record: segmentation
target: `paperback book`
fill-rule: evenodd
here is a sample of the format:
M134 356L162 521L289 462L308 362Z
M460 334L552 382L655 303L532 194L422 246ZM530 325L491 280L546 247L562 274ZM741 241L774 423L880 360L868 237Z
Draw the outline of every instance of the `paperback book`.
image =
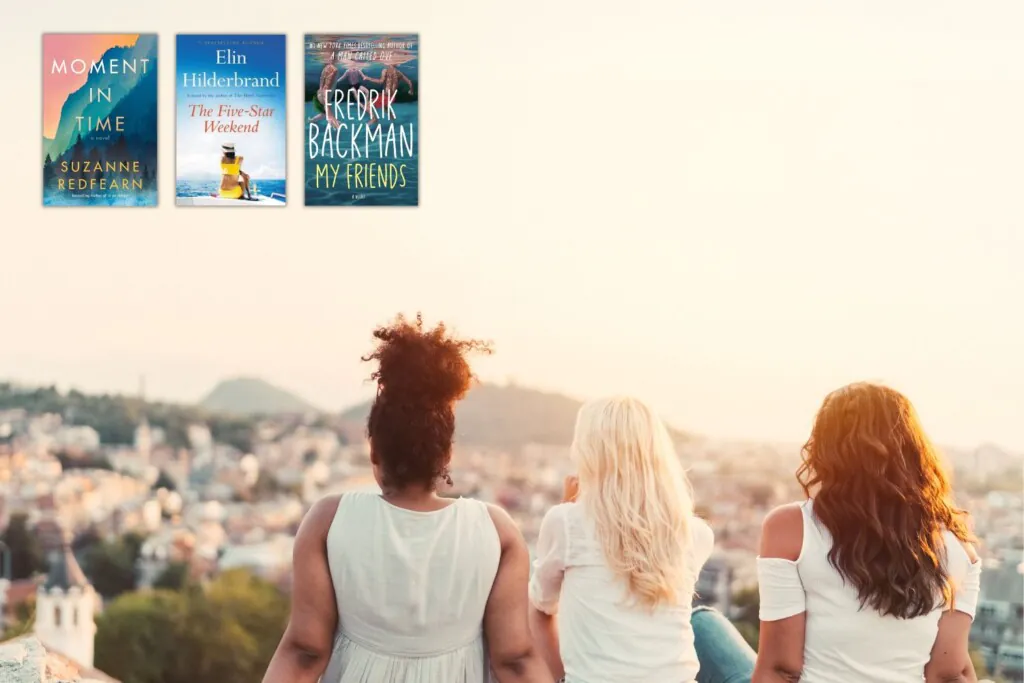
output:
M183 35L177 35L176 71L176 205L183 206L279 207L286 205L286 109L285 102L286 40L284 35Z
M419 39L415 34L387 35L374 34L322 35L305 36L305 205L310 206L417 206L419 202L418 169L419 131L418 116L419 78Z
M157 181L157 36L153 34L43 34L42 127L43 206L155 206L158 200Z

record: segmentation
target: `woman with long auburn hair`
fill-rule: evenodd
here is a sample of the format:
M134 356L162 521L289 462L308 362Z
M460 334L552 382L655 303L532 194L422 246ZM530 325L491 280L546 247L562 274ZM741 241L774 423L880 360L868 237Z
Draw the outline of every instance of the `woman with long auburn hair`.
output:
M578 475L567 480L565 501L548 511L541 525L530 587L531 626L537 645L555 676L569 683L672 683L749 681L755 655L721 613L691 607L698 573L713 550L714 537L711 528L694 514L690 485L665 426L649 406L633 398L611 398L588 403L579 410L571 452Z
M968 635L978 599L981 566L972 544L965 513L953 503L950 481L939 454L925 435L911 402L896 390L875 384L858 383L837 390L823 400L796 475L808 500L775 509L764 521L758 565L761 629L754 683L798 680L802 683L845 683L852 680L879 683L951 683L977 680L968 652Z

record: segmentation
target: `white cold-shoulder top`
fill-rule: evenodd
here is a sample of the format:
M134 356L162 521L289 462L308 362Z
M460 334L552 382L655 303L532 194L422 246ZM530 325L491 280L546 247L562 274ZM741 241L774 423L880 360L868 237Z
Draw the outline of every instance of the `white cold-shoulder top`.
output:
M948 608L940 604L932 613L910 619L884 616L868 607L862 610L856 589L845 583L837 570L830 564L827 556L832 544L830 534L814 516L812 500L802 503L803 539L801 553L796 561L777 558L757 558L760 599L760 620L776 621L806 612L804 663L801 683L847 683L851 681L870 681L874 683L920 683L937 634L939 617ZM945 532L946 567L954 587L954 609L974 617L980 588L981 562L972 563L965 549L951 532Z
M488 683L490 675L483 635L483 615L500 560L500 540L486 504L472 499L459 499L439 511L419 512L393 506L374 492L346 492L341 498L327 538L327 558L338 604L339 624L333 653L321 683Z

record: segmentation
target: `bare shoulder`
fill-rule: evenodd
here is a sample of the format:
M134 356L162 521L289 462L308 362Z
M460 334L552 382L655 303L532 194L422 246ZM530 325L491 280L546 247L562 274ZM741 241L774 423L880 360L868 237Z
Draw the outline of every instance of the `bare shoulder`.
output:
M341 498L341 494L323 497L314 503L303 518L299 529L298 536L313 537L317 538L326 536L336 515Z
M759 556L766 558L777 558L795 561L799 558L803 543L803 514L800 503L792 503L774 508L763 520Z
M507 511L500 506L492 503L487 503L487 508L496 530L503 550L515 544L521 544L525 546L525 542L519 529L515 522Z

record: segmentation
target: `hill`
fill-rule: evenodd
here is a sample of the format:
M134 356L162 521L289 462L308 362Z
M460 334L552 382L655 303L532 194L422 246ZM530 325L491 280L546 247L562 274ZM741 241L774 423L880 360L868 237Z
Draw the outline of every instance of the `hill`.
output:
M458 406L456 418L456 438L460 443L497 448L515 448L527 443L536 443L552 445L569 445L572 439L576 416L582 402L561 394L546 392L514 385L502 386L491 384L481 384L471 390L465 399ZM342 413L341 418L348 421L364 423L369 414L370 402L364 402ZM688 436L680 431L669 428L675 441L688 440Z
M259 378L235 378L220 382L198 405L205 410L217 413L240 415L266 415L308 413L322 412L303 399L290 392L275 386Z

